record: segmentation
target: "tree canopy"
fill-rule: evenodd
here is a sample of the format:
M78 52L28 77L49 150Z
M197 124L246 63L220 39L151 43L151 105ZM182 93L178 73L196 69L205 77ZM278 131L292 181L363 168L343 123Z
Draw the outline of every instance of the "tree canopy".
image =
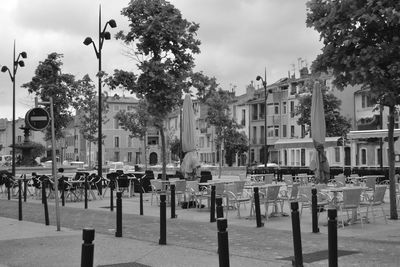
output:
M38 66L35 71L35 75L30 82L23 84L22 87L27 88L29 93L34 94L39 97L41 101L49 101L51 96L53 100L55 135L56 139L59 139L63 137L63 131L72 120L72 116L70 107L76 92L76 84L74 75L62 73L61 68L63 64L61 59L64 55L53 52L43 61L40 61ZM46 140L51 140L51 130L49 126L46 131ZM50 107L48 105L44 107L49 111Z
M308 27L312 27L318 31L324 46L321 53L313 63L313 70L326 72L331 71L334 76L333 83L339 88L343 88L348 85L362 85L376 99L379 104L389 107L388 143L390 190L390 215L393 220L398 218L396 205L394 171L394 141L393 137L395 106L400 103L400 1L382 0L377 1L371 0L342 0L338 1L310 0L307 4L307 17L306 22Z
M327 91L327 89L324 85L322 89L323 94L324 110L325 114L326 128L326 136L330 137L341 136L345 135L349 131L351 127L350 119L348 119L341 115L340 109L341 101L332 93ZM301 115L297 121L297 125L307 125L306 132L308 134L311 130L311 113L312 93L313 80L310 80L310 82L306 84L305 93L298 95L299 103L296 107L295 111L295 115Z

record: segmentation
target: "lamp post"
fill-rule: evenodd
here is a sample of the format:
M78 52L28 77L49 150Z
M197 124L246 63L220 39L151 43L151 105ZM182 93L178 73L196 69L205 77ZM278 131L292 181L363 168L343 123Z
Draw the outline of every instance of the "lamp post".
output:
M22 52L18 54L17 58L16 59L15 52L15 41L14 39L13 54L13 67L11 72L8 67L4 66L1 68L1 72L8 72L10 77L13 84L13 108L12 115L13 119L12 126L12 175L15 176L15 134L16 136L15 129L15 78L18 67L24 67L25 65L23 60L19 60L21 56L23 59L27 58L27 54L26 52Z
M111 39L111 35L106 29L108 25L112 28L114 28L117 26L114 19L108 20L104 27L102 31L101 24L101 6L99 6L99 20L98 31L99 33L98 44L97 48L92 38L86 37L83 43L87 46L93 44L94 51L98 60L98 176L102 178L102 97L101 82L102 60L101 53L104 41Z
M264 125L264 159L265 169L267 169L267 165L268 159L267 160L268 155L267 138L267 99L268 95L266 79L266 70L264 80L261 76L257 76L255 80L260 81L261 79L264 89L264 100L265 104Z

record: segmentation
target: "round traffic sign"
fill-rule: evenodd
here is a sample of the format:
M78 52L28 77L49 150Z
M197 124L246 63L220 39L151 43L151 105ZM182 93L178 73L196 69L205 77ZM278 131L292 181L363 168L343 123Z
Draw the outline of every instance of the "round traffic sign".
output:
M48 112L45 109L37 107L32 109L31 109L26 113L25 120L26 125L33 130L38 131L45 129L48 126L50 119Z

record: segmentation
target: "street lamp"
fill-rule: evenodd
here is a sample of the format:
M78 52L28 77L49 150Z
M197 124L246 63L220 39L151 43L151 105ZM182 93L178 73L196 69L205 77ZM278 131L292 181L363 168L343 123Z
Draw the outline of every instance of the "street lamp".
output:
M12 117L13 115L12 130L12 175L15 176L15 124L15 78L18 67L24 67L25 65L23 60L19 60L21 56L24 60L28 57L26 52L22 52L18 54L17 58L16 59L15 52L15 41L14 39L13 56L13 66L12 71L6 66L1 67L1 72L8 72L10 77L13 84L13 112Z
M99 6L99 27L98 29L99 33L98 44L97 48L94 41L90 37L86 37L83 43L87 46L93 44L94 51L98 60L98 114L98 176L102 178L102 106L101 74L102 68L101 62L102 56L101 58L101 53L104 41L111 39L110 32L107 32L106 29L108 25L112 28L114 28L117 26L115 20L111 19L105 24L103 30L101 28L101 6Z
M267 164L268 158L267 160L268 155L267 138L267 98L268 96L266 78L266 72L264 80L261 76L257 76L255 80L260 81L261 79L264 89L264 100L265 104L264 125L264 159L265 169L267 169Z

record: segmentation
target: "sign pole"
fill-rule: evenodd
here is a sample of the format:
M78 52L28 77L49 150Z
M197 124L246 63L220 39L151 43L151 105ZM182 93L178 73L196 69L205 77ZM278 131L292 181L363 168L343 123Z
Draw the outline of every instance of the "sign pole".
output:
M55 139L54 118L53 102L53 98L51 96L50 99L50 107L51 125L52 145L52 175L54 179L54 184L55 188L54 193L55 191L55 197L56 213L57 231L60 231L60 216L59 209L58 188L58 180L56 170L56 158Z

